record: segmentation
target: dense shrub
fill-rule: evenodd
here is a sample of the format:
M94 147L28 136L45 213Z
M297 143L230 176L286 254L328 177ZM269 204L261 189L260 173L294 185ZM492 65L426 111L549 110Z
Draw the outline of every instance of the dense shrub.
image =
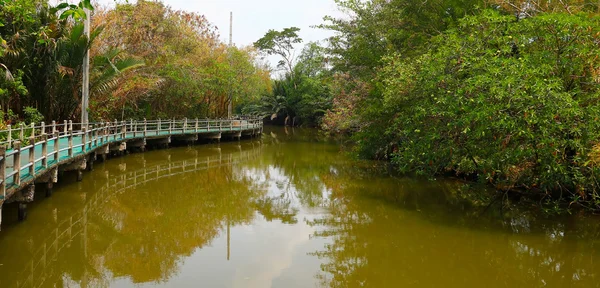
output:
M502 15L495 11L486 10L477 16L469 16L461 20L458 26L433 39L428 52L419 57L406 59L399 55L389 56L379 75L384 90L383 109L393 116L385 134L393 137L393 160L402 170L431 175L451 172L488 181L502 189L526 188L554 195L571 195L570 200L585 199L600 207L597 161L593 161L591 151L600 139L600 19L584 15L548 14L522 19ZM373 149L371 142L364 142L361 149Z

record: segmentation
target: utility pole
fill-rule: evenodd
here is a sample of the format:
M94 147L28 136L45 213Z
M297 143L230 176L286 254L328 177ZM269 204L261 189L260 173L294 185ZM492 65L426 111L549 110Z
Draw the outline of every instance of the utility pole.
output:
M83 61L83 77L82 90L81 113L81 121L82 125L87 125L88 121L89 92L89 49L86 49ZM86 18L84 22L84 32L89 42L90 36L90 22L91 14L89 9L84 8L86 14Z
M230 70L232 67L232 60L231 49L233 45L232 37L233 25L233 12L230 12L230 20L229 41L229 49L228 53L229 58ZM231 75L230 78L230 85L228 99L228 118L232 118L232 100L233 102L232 96L231 81L232 83Z

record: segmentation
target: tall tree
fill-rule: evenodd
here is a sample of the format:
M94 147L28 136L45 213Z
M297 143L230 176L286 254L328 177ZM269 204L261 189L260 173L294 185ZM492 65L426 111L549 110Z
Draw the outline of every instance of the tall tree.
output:
M268 55L280 55L283 59L279 61L277 67L280 68L284 68L290 75L293 82L294 80L294 73L293 69L295 61L295 51L294 44L302 43L303 40L299 37L298 33L300 29L296 27L292 27L288 28L284 28L282 31L270 30L261 38L254 43L255 47Z

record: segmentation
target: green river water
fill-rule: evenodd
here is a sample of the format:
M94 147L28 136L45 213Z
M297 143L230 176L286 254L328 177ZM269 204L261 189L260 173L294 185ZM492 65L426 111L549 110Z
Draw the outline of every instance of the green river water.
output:
M478 208L461 199L459 191L465 184L450 180L428 181L395 176L381 163L351 160L337 142L324 140L313 130L267 127L261 139L158 150L111 159L104 163L96 163L94 171L85 173L83 182L76 182L73 175L65 174L55 188L53 197L45 199L42 188L37 194L35 202L28 205L28 220L18 224L15 205L5 205L0 240L0 287L487 287L600 287L600 219L592 216L545 217L534 208L520 212Z

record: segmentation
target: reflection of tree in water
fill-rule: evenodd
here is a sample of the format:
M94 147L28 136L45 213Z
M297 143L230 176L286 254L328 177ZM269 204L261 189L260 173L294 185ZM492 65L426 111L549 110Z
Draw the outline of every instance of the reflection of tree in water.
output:
M549 286L554 287L591 287L596 285L600 267L593 260L600 256L598 234L600 230L600 223L586 219L571 218L566 221L559 219L545 220L533 213L515 213L504 219L490 216L481 217L482 207L456 199L456 190L462 184L443 183L438 187L408 180L369 176L358 169L353 168L339 171L321 179L332 191L330 208L331 214L316 220L307 222L318 229L314 237L327 237L332 241L322 249L311 254L326 261L317 277L324 287L401 287L406 286L429 287L476 287L480 286L525 287Z
M262 198L255 202L257 211L262 214L267 221L279 219L286 224L298 223L296 217L301 207L326 207L329 199L327 195L329 191L320 178L328 173L338 165L341 165L344 158L339 152L338 146L332 143L323 143L322 138L312 130L294 129L290 128L274 130L263 139L263 146L270 152L264 154L256 161L246 162L250 175L255 178L255 183L262 183L264 187L252 189L264 189L266 193Z
M126 192L118 194L102 209L93 223L103 227L93 233L101 236L94 240L93 246L98 248L98 255L103 258L104 264L116 277L130 276L135 283L165 280L176 271L179 260L190 255L197 249L206 245L219 234L228 220L233 225L249 222L254 214L251 204L258 195L248 190L249 179L237 178L230 167L222 167L196 173L184 174L176 178L152 182L136 188L135 198ZM114 228L107 233L106 226Z
M262 199L258 199L255 203L256 210L264 216L267 221L272 221L275 219L279 219L285 224L294 224L298 222L296 216L298 209L292 206L291 200L279 197L265 197Z
M322 181L322 177L338 167L348 164L348 160L340 153L338 144L326 142L313 130L286 128L285 132L279 131L272 132L265 137L264 144L269 151L262 156L262 163L256 163L253 167L268 177L272 176L270 180L275 181L277 185L277 191L281 195L274 195L273 201L280 198L281 206L294 205L308 207L327 207L329 198L325 197L329 190ZM278 178L272 175L273 171L284 177Z
M256 201L264 196L260 189L252 190L248 187L257 187L245 173L244 162L256 157L247 158L258 153L244 153L240 156L235 151L232 159L229 154L193 159L185 157L188 167L184 169L186 162L172 161L146 166L145 161L134 162L141 157L134 157L127 163L134 167L144 166L139 170L126 171L126 165L118 165L117 173L107 179L102 179L103 171L95 171L97 181L88 182L87 190L99 190L91 194L81 193L82 198L64 207L72 207L70 214L59 214L60 224L48 226L48 239L33 246L31 250L39 250L31 257L17 257L17 259L32 259L32 264L20 265L25 271L17 278L19 282L54 284L61 286L75 285L99 287L107 287L115 277L128 277L135 283L167 281L177 271L179 263L197 249L205 246L228 227L252 221ZM61 259L46 267L47 259ZM211 160L214 164L207 170L205 160ZM59 243L57 250L50 247L53 243ZM226 164L228 159L238 164ZM157 180L158 174L167 176ZM4 279L1 283L15 283ZM168 154L164 157L173 158Z

